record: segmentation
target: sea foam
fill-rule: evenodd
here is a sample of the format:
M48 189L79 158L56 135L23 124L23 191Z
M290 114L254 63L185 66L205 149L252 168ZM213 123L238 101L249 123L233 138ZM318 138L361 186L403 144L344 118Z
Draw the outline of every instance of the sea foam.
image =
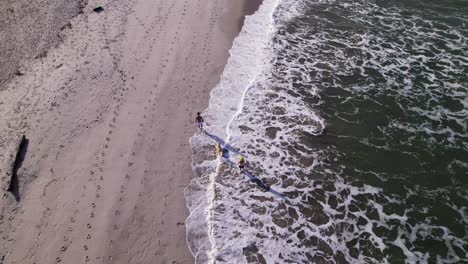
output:
M206 121L205 133L197 133L190 140L193 150L193 161L192 165L195 175L185 192L190 215L187 220L187 240L191 251L196 259L196 263L212 263L217 253L217 242L213 235L212 208L216 190L215 182L219 169L220 162L211 157L211 162L209 153L213 151L216 140L224 145L230 144L230 124L242 110L243 101L246 92L268 66L269 48L272 34L274 30L273 23L273 14L278 4L278 0L264 0L258 11L254 14L245 18L245 22L241 32L234 42L230 52L230 57L222 75L220 82L210 93L209 107L203 112L203 116Z

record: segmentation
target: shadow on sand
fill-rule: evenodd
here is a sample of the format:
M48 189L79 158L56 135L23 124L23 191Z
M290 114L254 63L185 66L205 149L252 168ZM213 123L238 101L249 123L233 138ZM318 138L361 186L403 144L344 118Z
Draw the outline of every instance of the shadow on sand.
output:
M7 191L11 192L18 203L21 199L19 189L19 181L17 173L18 171L21 167L26 155L29 143L29 140L24 136L23 136L16 155L12 170L12 174L10 183L9 187Z

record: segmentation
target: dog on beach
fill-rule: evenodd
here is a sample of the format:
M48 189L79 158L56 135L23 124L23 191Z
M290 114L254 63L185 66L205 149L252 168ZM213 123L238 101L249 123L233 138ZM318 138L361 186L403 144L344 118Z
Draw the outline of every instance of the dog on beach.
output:
M222 157L223 155L223 149L220 143L216 143L215 148L215 152L217 157Z

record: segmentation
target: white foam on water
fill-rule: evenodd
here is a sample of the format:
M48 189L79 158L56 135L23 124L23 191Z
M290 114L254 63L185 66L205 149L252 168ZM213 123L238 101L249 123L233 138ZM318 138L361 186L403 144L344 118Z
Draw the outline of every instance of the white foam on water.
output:
M214 150L214 145L217 140L225 145L229 140L230 136L229 127L231 122L242 110L243 100L248 89L268 66L268 48L273 30L273 13L278 3L278 0L264 0L258 11L254 14L246 17L242 30L234 42L230 52L230 57L221 77L220 83L210 93L209 107L202 113L206 123L205 129L210 135L202 133L195 134L190 140L195 155L202 156L201 160L195 158L192 167L196 174L190 185L185 191L188 203L190 214L186 222L187 228L187 238L191 252L196 257L196 263L214 263L218 250L218 242L214 236L215 217L212 212L213 208L213 201L216 197L216 178L219 173L220 160L208 163L203 160L210 157L205 153Z
M393 119L387 127L378 127L381 133L400 130L413 135L406 139L409 145L422 134L431 138L428 143L439 144L442 135L447 147L458 147L461 139L466 139L466 133L446 128L432 128L430 121L452 120L466 132L466 88L448 80L452 73L460 74L459 68L447 53L441 52L438 59L444 69L436 74L426 65L431 58L423 55L411 56L401 46L391 43L385 46L377 44L386 42L384 38L365 32L359 32L348 39L336 38L328 33L318 32L312 39L307 33L314 28L300 28L293 39L285 39L272 33L280 34L275 27L283 21L291 21L303 11L305 1L283 1L265 1L257 13L247 18L244 28L234 43L229 61L219 84L212 92L208 109L203 113L208 134L196 134L190 139L194 152L193 168L196 174L186 192L190 216L187 220L188 241L197 263L287 263L305 263L337 260L337 256L349 262L388 263L392 261L378 254L370 255L364 252L368 247L384 253L391 244L400 249L407 263L416 262L427 263L433 260L427 252L420 252L407 245L422 236L444 241L448 252L445 256L437 256L439 262L450 263L460 259L455 251L466 248L466 243L447 228L430 222L410 222L413 215L430 213L430 207L406 208L405 201L414 197L442 197L447 190L427 191L419 187L408 188L405 198L384 194L384 189L365 184L354 186L346 180L345 167L336 158L328 162L331 166L322 168L321 175L333 181L326 181L315 177L322 164L322 151L314 149L308 140L313 140L324 131L326 121L305 101L319 98L318 89L325 87L339 87L354 95L362 96L371 103L382 106L382 102L373 99L372 92L393 95L402 109L429 120L416 124ZM385 28L404 28L418 38L431 38L434 34L421 31L420 26L430 23L416 16L402 17L398 9L384 10L371 3L342 4L343 8L375 18L371 22L364 20L359 23L376 23ZM316 81L329 76L330 72L351 75L356 68L365 78L372 78L365 69L373 69L384 77L383 84L373 83L343 87L338 83ZM248 171L270 185L273 191L264 192L237 171L233 164L240 153L248 159ZM450 97L465 107L461 110L434 108L429 104ZM339 45L368 54L368 60L360 63L332 45ZM310 59L310 51L331 48L325 43L330 43L336 62L319 57ZM221 141L230 151L229 159L216 159L213 153L216 140ZM428 107L404 105L409 99L428 95ZM362 171L383 184L392 179L390 174ZM467 208L452 205L450 207L462 217L460 221L467 222ZM419 77L424 79L423 87L416 87L417 80L410 70L418 67L422 69ZM363 139L362 144L392 151L391 144L378 145ZM466 163L461 161L450 164L450 171L466 167ZM280 64L270 52L275 49L283 52ZM447 41L449 47L466 44L461 35L462 40ZM289 45L290 40L301 44L302 54ZM438 78L443 79L444 93L436 89ZM432 48L423 43L417 47L422 52L429 52ZM286 201L277 193L292 193ZM444 235L437 237L437 228L444 230ZM382 58L393 63L382 66ZM331 18L323 21L334 23ZM378 233L376 227L385 230Z

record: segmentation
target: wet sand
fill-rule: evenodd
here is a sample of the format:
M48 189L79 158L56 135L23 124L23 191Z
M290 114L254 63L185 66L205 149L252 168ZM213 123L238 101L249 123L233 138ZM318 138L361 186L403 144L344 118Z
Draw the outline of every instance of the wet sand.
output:
M99 2L89 1L82 13L71 20L69 26L62 29L63 41L59 46L48 50L46 55L29 61L22 70L23 75L14 77L0 89L0 147L4 150L0 155L0 175L2 185L0 205L0 263L60 263L192 263L193 259L186 244L185 221L188 213L183 191L192 177L190 149L188 139L195 131L194 121L195 113L206 108L210 91L219 80L244 14L256 9L255 4L229 0L192 1L188 0L128 1L99 1L104 10L100 13L92 12ZM28 140L23 162L18 170L18 187L15 196L5 190L15 145L23 134Z

